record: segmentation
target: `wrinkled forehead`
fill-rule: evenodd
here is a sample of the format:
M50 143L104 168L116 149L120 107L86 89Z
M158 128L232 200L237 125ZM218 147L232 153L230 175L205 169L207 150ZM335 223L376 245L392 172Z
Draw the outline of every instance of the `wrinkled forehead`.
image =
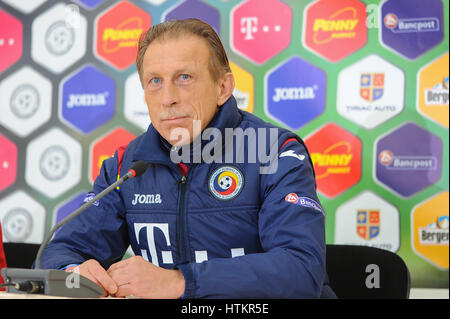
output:
M186 32L181 33L174 33L173 35L167 34L158 38L151 42L147 48L144 58L143 68L144 74L157 68L171 69L182 68L208 68L211 73L212 70L211 51L206 40L199 36Z

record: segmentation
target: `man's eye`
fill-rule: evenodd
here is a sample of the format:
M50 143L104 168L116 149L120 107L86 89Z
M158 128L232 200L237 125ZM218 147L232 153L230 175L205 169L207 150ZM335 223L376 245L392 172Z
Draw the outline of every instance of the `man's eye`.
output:
M159 85L161 82L162 81L158 78L153 78L150 80L150 84L155 85Z
M190 79L191 77L191 76L187 74L184 74L180 75L181 80L185 81Z

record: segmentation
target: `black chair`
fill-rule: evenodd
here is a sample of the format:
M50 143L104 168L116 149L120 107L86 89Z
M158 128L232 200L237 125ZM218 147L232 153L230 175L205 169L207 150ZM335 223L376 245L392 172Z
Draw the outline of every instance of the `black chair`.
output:
M409 270L401 257L396 254L386 250L372 247L351 245L337 245L327 244L327 254L326 267L331 286L338 298L347 299L408 299L409 297L411 280Z
M8 269L9 268L25 268L30 269L35 259L40 246L39 244L14 243L3 243L4 250Z

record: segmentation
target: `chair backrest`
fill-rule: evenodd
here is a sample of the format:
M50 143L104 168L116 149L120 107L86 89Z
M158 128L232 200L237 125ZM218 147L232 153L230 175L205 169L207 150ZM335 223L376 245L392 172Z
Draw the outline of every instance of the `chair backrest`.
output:
M408 269L401 257L396 254L386 250L372 247L351 245L337 245L327 244L327 271L331 286L338 298L347 299L371 299L375 298L392 299L408 299L410 290L410 274Z
M36 255L39 249L40 245L36 244L16 243L3 243L6 260L8 268L31 268L32 265L36 257Z

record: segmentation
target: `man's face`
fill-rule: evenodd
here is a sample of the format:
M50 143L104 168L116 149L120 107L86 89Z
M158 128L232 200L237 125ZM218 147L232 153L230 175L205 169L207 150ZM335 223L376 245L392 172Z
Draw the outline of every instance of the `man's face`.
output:
M171 145L183 145L191 142L198 136L194 136L194 121L199 119L202 131L208 124L217 110L217 106L224 103L220 83L215 83L210 75L209 65L210 53L206 41L196 35L182 35L178 37L157 40L149 45L144 56L142 69L145 98L153 126ZM188 137L171 136L172 131L178 128L186 129L189 133ZM196 135L200 133L196 128Z

